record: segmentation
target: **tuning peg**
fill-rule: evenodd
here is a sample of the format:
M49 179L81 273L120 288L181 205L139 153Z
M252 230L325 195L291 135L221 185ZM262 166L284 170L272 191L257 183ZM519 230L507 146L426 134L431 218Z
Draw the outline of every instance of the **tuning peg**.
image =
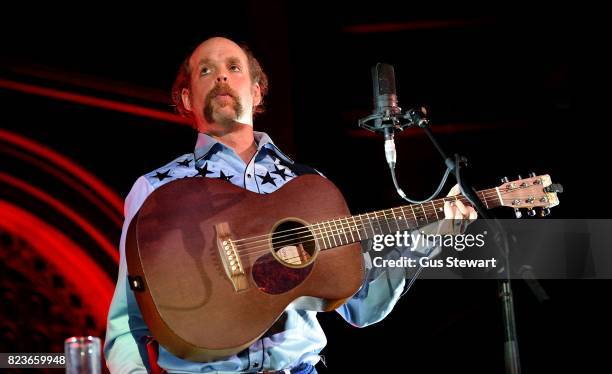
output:
M543 208L540 212L540 216L543 217L548 216L550 213L550 209L548 208Z
M519 208L515 208L514 210L515 214L515 216L517 219L522 217L522 213Z
M534 178L532 177L536 177L536 173L534 172L530 172L529 175L529 177Z
M544 189L546 192L557 193L562 193L563 191L563 186L560 184L554 183Z
M522 177L519 173L518 178L518 180L522 179Z
M508 183L509 181L508 177L503 177L501 180L502 183Z
M527 214L528 212L528 216L532 217L536 215L536 211L531 208L529 208Z

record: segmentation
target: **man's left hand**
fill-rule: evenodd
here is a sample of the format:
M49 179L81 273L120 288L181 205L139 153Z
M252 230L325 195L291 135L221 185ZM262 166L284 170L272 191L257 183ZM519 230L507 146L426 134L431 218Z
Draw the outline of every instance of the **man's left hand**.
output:
M472 220L477 218L477 213L473 207L465 204L459 200L451 202L445 202L444 207L445 219L467 219ZM448 193L447 197L459 195L460 193L460 188L457 183Z

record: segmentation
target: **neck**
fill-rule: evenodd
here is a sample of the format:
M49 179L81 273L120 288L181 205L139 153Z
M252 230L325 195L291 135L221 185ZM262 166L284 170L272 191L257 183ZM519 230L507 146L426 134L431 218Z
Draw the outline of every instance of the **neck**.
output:
M245 163L248 163L255 153L257 148L254 138L253 128L252 126L235 122L232 126L226 126L220 131L213 131L209 130L204 132L235 151Z
M328 249L372 238L378 235L385 235L407 230L411 231L440 220L444 218L444 203L460 200L464 203L469 203L464 196L450 196L425 203L403 206L395 208L325 221L313 224L309 226L322 249ZM489 189L476 192L478 196L488 209L503 205L498 189Z

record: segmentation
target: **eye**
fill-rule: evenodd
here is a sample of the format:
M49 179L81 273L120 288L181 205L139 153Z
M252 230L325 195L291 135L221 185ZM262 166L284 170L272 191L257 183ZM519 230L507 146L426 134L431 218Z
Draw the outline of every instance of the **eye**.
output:
M240 66L236 64L232 64L231 66L230 64L229 70L232 71L236 72L240 72L241 70Z
M211 69L207 67L202 67L201 72L200 74L202 75L206 75L210 73Z

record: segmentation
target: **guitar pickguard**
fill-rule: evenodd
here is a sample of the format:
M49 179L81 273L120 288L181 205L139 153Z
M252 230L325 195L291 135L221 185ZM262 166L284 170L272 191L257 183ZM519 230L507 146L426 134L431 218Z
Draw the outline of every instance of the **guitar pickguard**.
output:
M272 254L266 254L257 259L252 268L252 277L257 287L262 291L266 293L275 295L287 292L301 284L308 276L312 270L314 263L302 268L290 268L278 262Z

